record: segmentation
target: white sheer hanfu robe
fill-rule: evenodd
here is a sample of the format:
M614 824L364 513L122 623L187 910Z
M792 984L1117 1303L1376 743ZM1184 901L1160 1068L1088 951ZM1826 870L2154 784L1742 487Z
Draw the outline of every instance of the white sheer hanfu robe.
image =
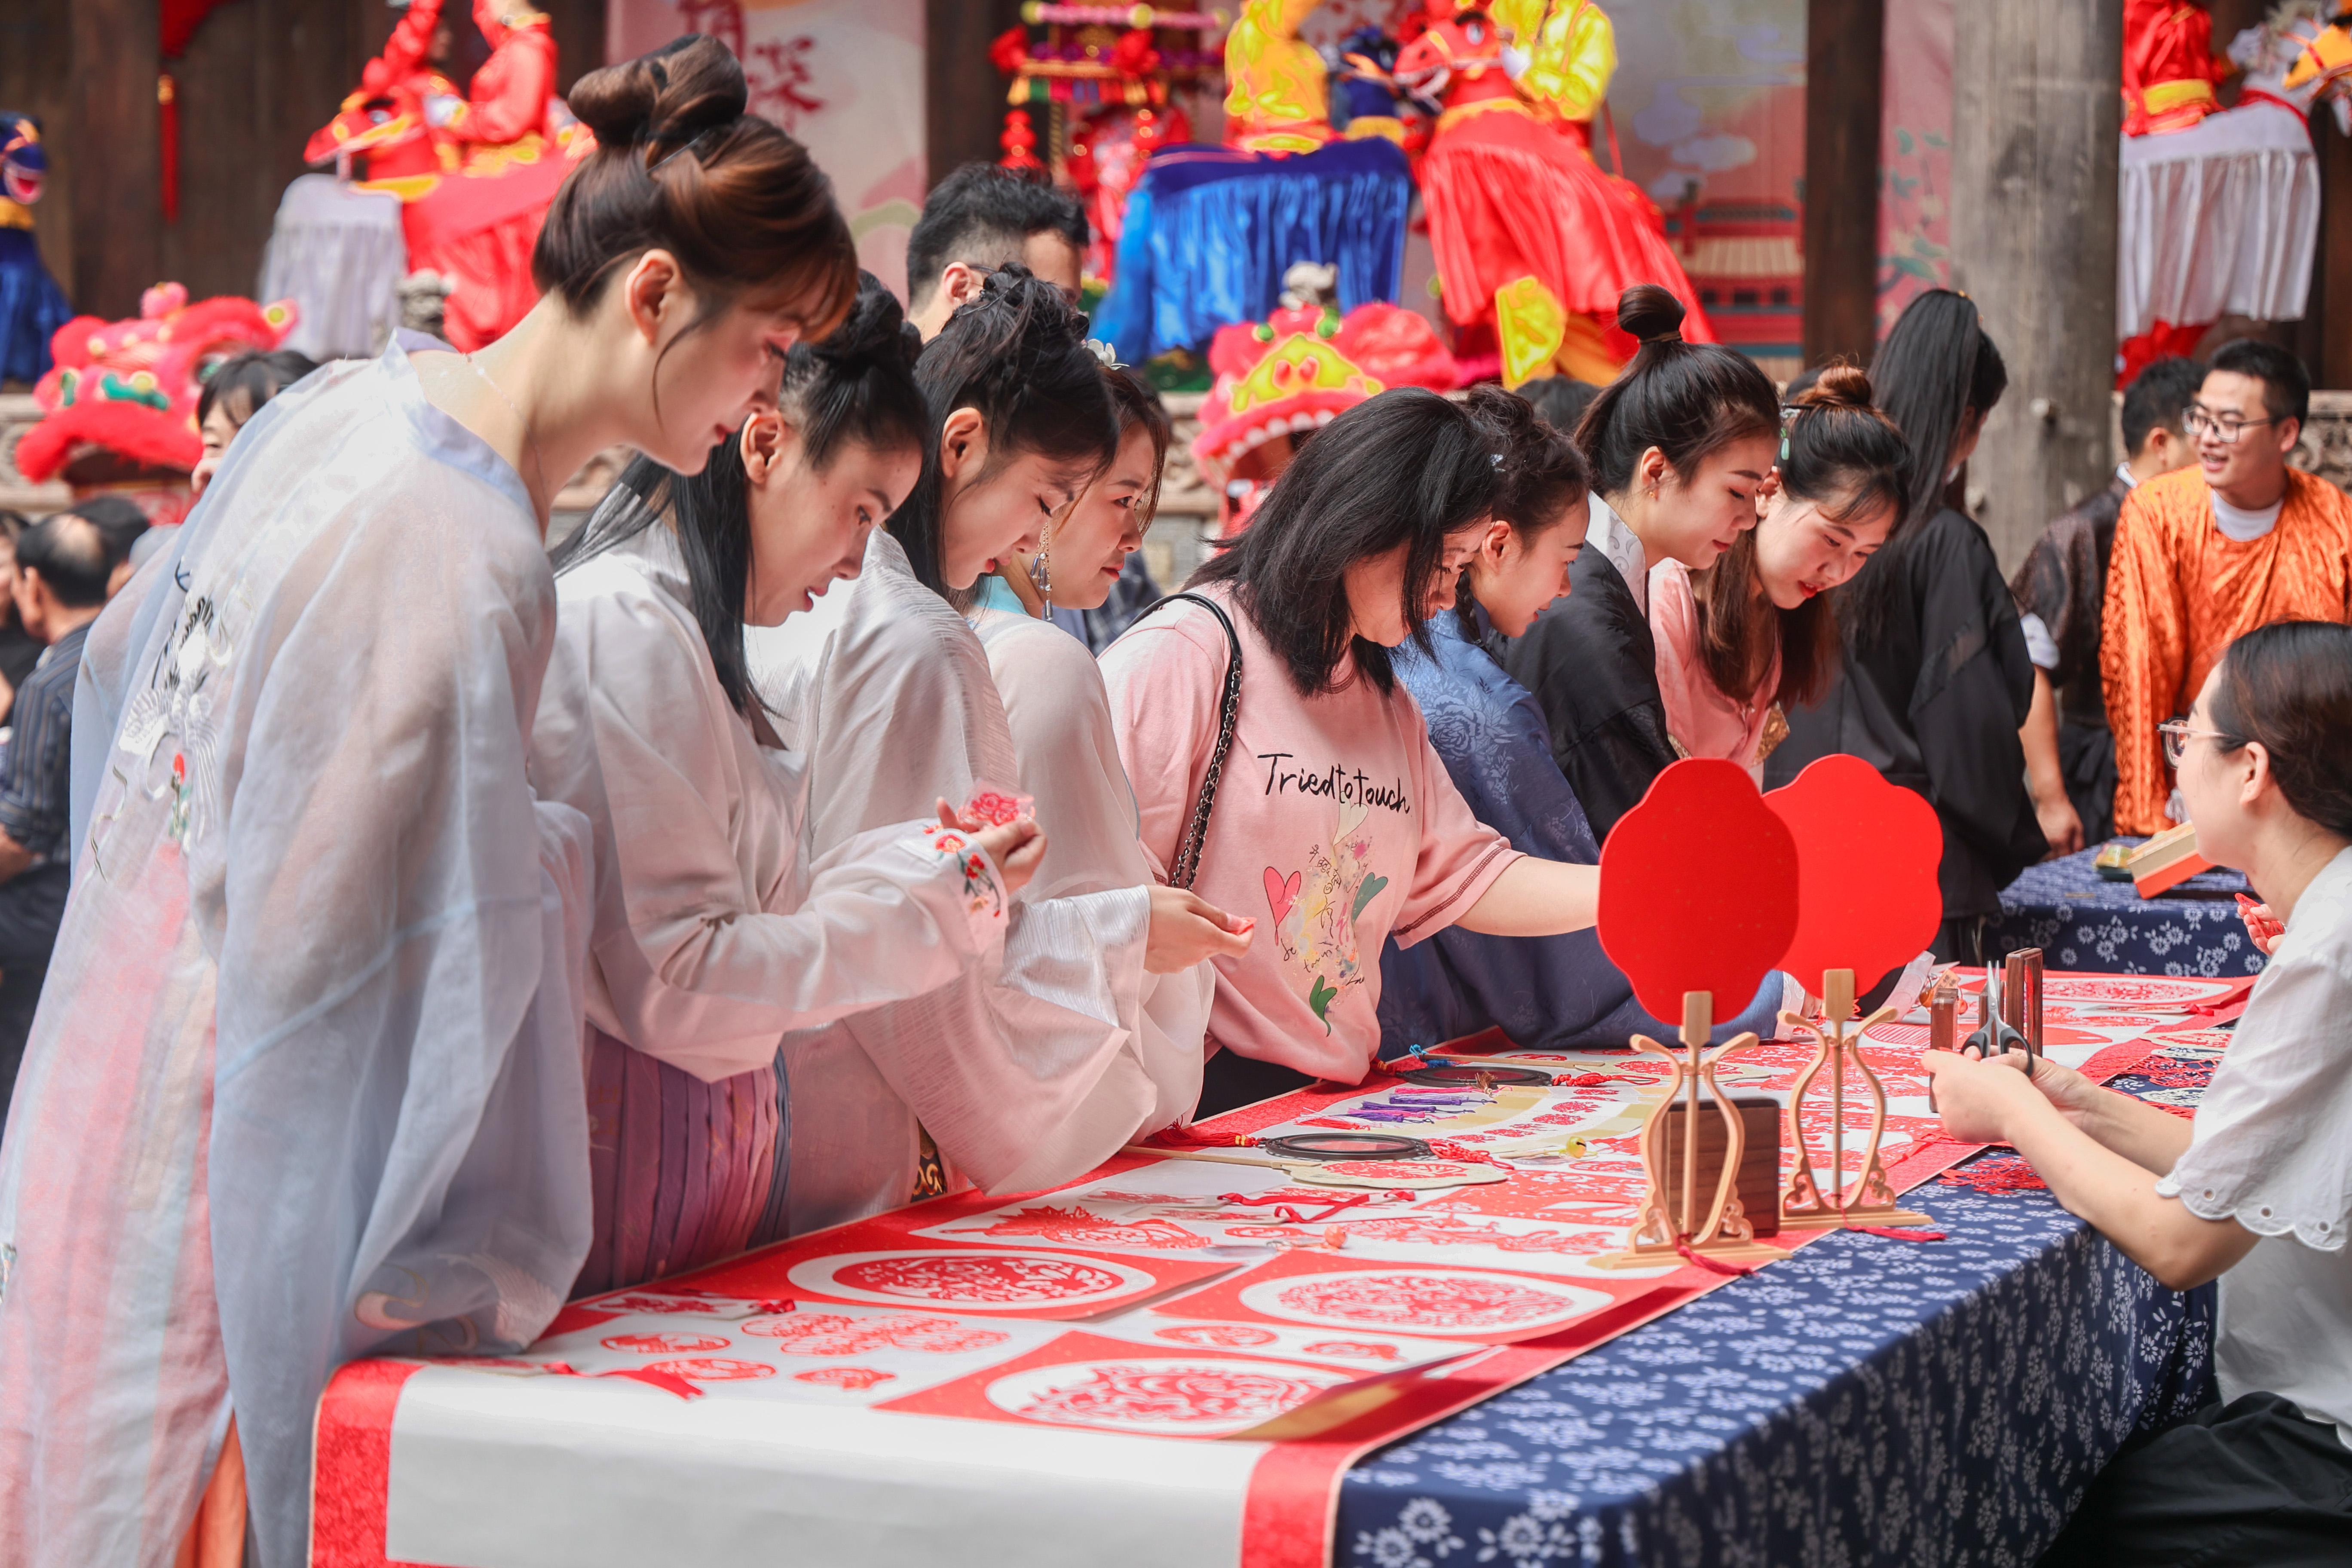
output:
M14 1567L170 1564L236 1412L261 1568L290 1568L307 1560L312 1413L333 1366L373 1351L492 1351L529 1343L559 1307L587 1248L590 1215L580 1015L592 877L589 824L575 809L533 798L525 748L555 631L555 589L522 482L484 443L428 405L398 343L375 361L335 366L270 403L247 429L126 626L116 732L75 737L105 752L76 877L0 1157L0 1560Z
M1018 762L1018 788L1032 796L1048 836L1047 852L1029 891L1045 899L1148 884L1153 879L1139 835L1139 809L1118 753L1108 693L1093 653L1059 626L1031 617L993 577L983 577L982 601L968 617L984 650L1003 706ZM1151 1130L1189 1119L1201 1096L1206 1031L1215 980L1211 965L1204 963L1174 973L1145 973L1136 1013L1120 1020L1131 1036L1125 1070L1141 1075L1152 1087Z
M596 824L602 869L617 873L618 897L600 900L587 984L589 1103L596 1234L574 1294L635 1285L742 1251L782 1235L787 1104L776 1061L781 1037L999 967L1009 902L993 863L931 816L858 836L813 868L802 840L799 760L760 741L720 685L698 622L676 537L665 522L640 532L559 576L558 643L534 732L534 777L544 793L577 806ZM616 489L606 507L639 510L636 499Z
M995 1192L1032 1191L1084 1174L1147 1127L1156 1100L1150 1083L1129 1069L1127 1019L1139 1006L1150 900L1141 885L1046 900L1024 894L1014 900L1002 971L784 1040L793 1112L787 1218L793 1234L894 1207L910 1197L927 1133L950 1177ZM1011 787L1019 772L1001 701L979 641L959 614L915 576L899 542L880 530L871 536L859 578L835 584L807 612L746 639L755 681L786 746L807 758L810 842L822 854L871 829L968 799L978 784Z

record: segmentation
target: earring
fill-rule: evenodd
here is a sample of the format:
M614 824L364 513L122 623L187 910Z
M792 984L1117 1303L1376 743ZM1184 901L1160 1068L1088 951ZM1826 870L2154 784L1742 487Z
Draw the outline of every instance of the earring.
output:
M1052 608L1052 592L1049 558L1051 521L1041 529L1040 549L1028 568L1031 582L1048 611Z

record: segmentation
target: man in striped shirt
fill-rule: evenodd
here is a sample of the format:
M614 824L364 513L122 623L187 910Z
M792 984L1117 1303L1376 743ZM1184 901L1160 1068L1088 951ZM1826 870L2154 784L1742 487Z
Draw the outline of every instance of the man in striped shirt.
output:
M10 716L14 727L0 768L0 1108L13 1089L65 906L73 858L68 833L69 744L74 690L86 632L105 605L112 561L99 525L73 512L64 511L26 531L17 540L15 597L23 626L48 647L18 691Z

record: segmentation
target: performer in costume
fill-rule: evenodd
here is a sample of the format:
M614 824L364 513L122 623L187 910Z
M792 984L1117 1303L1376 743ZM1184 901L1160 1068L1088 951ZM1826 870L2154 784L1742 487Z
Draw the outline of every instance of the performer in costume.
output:
M1633 353L1635 344L1613 328L1619 297L1633 284L1658 284L1685 301L1696 299L1648 197L1628 181L1601 172L1588 152L1588 128L1614 68L1613 35L1604 14L1586 0L1549 8L1531 4L1518 8L1526 66L1516 78L1499 16L1432 0L1429 26L1399 54L1398 79L1439 97L1444 108L1418 171L1447 318L1462 328L1495 322L1498 290L1532 277L1567 315L1566 331L1553 360L1559 374L1596 382L1607 381ZM1703 312L1690 305L1681 331L1693 343L1716 341Z
M2193 353L2213 323L2225 316L2286 321L2305 315L2319 233L2321 190L2308 116L2323 91L2335 98L2338 128L2346 123L2340 89L2313 65L2323 24L2336 8L2284 6L2233 40L2230 57L2246 68L2234 106L2221 108L2213 93L2231 67L2212 55L2211 18L2203 5L2184 0L2133 0L2125 7L2125 124L2119 161L2118 253L2118 388L2158 357Z
M1880 406L1905 434L1911 456L1905 478L1906 514L1896 535L1839 593L1836 609L1844 644L1839 676L1819 703L1789 710L1790 738L1767 760L1767 784L1785 784L1806 763L1831 752L1857 754L1936 805L1946 842L1939 869L1945 917L1933 951L1944 962L1981 963L1983 925L1999 909L2000 890L2047 851L2025 781L2020 731L2030 712L2034 677L2016 607L1982 528L1947 500L1948 487L1963 467L2006 384L2006 367L1967 297L1939 289L1916 298L1879 348L1870 375Z
M1181 602L1140 619L1101 659L1122 760L1137 787L1143 845L1159 877L1177 880L1197 860L1196 889L1217 905L1269 919L1246 955L1219 959L1201 1111L1204 1116L1318 1078L1358 1083L1370 1071L1379 1048L1380 952L1387 941L1408 947L1449 926L1509 936L1555 935L1591 925L1599 889L1594 868L1527 858L1474 816L1432 749L1419 709L1396 681L1391 654L1444 610L1501 489L1491 432L1462 408L1426 390L1400 387L1350 408L1313 437L1285 471L1250 526L1196 573L1192 586L1219 607ZM1195 856L1184 849L1223 726L1223 691L1234 655L1225 627L1239 643L1240 679L1230 743Z
M1227 144L1250 153L1311 153L1331 140L1326 68L1316 47L1299 38L1300 26L1320 0L1244 0L1226 40L1228 91L1224 105Z
M593 873L590 826L573 808L536 800L526 774L528 737L555 629L555 591L541 537L555 484L602 447L625 441L687 473L706 460L704 436L772 395L772 353L839 321L852 294L855 248L823 177L780 130L747 115L741 70L718 44L697 38L667 54L591 75L580 94L610 145L558 199L538 258L549 293L524 325L479 359L405 351L336 366L268 404L246 431L136 604L119 598L128 654L82 674L121 723L85 739L105 754L60 937L0 1155L0 1560L30 1567L173 1563L215 1465L241 1454L261 1564L306 1560L313 1412L335 1364L383 1350L458 1352L528 1344L559 1308L590 1239L580 1000ZM649 164L694 142L716 180Z
M862 573L779 627L752 627L748 643L755 685L786 745L807 758L811 853L824 857L862 834L1017 782L1021 765L982 647L956 605L987 568L1029 543L1116 453L1117 430L1097 363L1084 346L1079 315L1044 282L1010 267L992 274L926 349L916 369L929 405L925 479L867 543ZM783 1058L795 1104L786 1219L792 1233L858 1217L970 1183L992 1191L1032 1190L1077 1177L1146 1131L1165 1075L1147 1066L1128 1024L1140 1005L1155 911L1144 886L1015 900L1000 973L786 1038Z
M523 317L538 295L529 268L532 246L554 192L570 168L593 150L593 142L555 96L558 59L548 16L513 0L474 0L474 20L493 51L461 100L439 92L446 83L425 58L443 0L414 0L384 54L370 65L364 101L313 137L307 153L315 160L338 157L379 136L388 143L382 163L373 153L362 190L384 190L401 195L410 270L434 270L455 283L445 314L447 341L467 352L493 341ZM392 118L371 127L380 98L389 102Z
M2111 837L2116 775L2115 743L2107 721L2101 674L2102 626L2112 542L2123 503L2141 483L2196 462L2196 447L2186 433L2186 412L2197 396L2206 371L2199 362L2169 357L2152 363L2134 379L2122 400L2121 426L2127 457L2110 483L2053 521L2011 580L2030 655L2035 666L2035 694L2023 741L2039 822L2054 853L2065 853Z
M42 263L34 237L33 206L39 201L47 175L47 161L39 121L33 116L0 109L0 382L35 383L51 368L50 338L72 314L71 307Z
M599 919L587 988L590 1148L595 1231L574 1295L640 1284L781 1237L784 1208L785 1084L775 1065L782 1035L932 989L1000 961L1006 907L1036 863L1034 822L949 832L935 816L864 835L814 868L802 846L799 760L778 748L751 691L741 652L743 625L778 623L859 564L866 537L915 484L926 417L911 373L915 345L894 298L868 275L850 322L822 345L793 347L776 413L759 412L690 479L639 457L587 524L557 550L558 642L535 731L535 778L609 832L623 919Z
M1489 427L1502 463L1502 492L1460 579L1453 612L1431 617L1427 652L1408 642L1395 655L1396 673L1421 710L1433 747L1476 818L1507 835L1513 847L1531 856L1587 866L1597 862L1600 848L1580 806L1551 757L1543 718L1531 695L1504 673L1488 648L1525 630L1536 614L1567 590L1568 568L1582 546L1590 510L1587 465L1566 436L1542 425L1526 400L1486 384L1471 389L1469 406ZM1386 1054L1496 1028L1525 1047L1622 1047L1636 1031L1664 1039L1675 1031L1634 1003L1630 984L1588 931L1536 938L1496 938L1455 926L1411 947L1384 946L1378 1020ZM1747 1007L1715 1025L1719 1039L1751 1028L1769 1037L1778 1008L1802 1001L1774 973Z
M1668 734L1677 755L1733 760L1761 780L1763 760L1787 733L1785 707L1816 700L1837 665L1837 632L1828 592L1850 579L1888 538L1902 514L1908 448L1891 422L1871 405L1868 376L1850 365L1832 365L1790 399L1777 463L1758 492L1759 521L1696 579L1685 563L1669 557L1651 568L1648 606Z
M1141 1067L1152 1077L1157 1099L1143 1125L1156 1129L1189 1119L1200 1097L1203 1044L1213 983L1209 956L1238 957L1249 945L1251 922L1227 915L1190 892L1157 885L1139 838L1135 795L1120 762L1103 676L1088 647L1045 618L1053 608L1088 608L1108 595L1150 523L1170 436L1166 416L1142 378L1122 366L1103 372L1120 423L1119 448L1111 464L1046 529L1036 552L1019 551L981 580L969 620L985 649L1019 760L1021 791L1032 795L1051 836L1035 885L1043 898L1140 885L1150 888L1155 916L1137 1014L1119 1021L1137 1039Z
M1643 346L1622 373L1594 399L1577 435L1594 476L1591 535L1571 568L1570 595L1542 612L1502 656L1505 668L1534 695L1544 712L1553 754L1601 843L1675 756L1667 728L1648 601L1651 567L1671 558L1696 570L1715 564L1757 521L1755 500L1773 465L1780 420L1780 404L1770 381L1747 358L1718 344L1685 343L1679 335L1682 305L1662 288L1629 289L1618 308L1618 327Z
M2189 415L2200 463L2145 483L2124 503L2116 527L2107 582L2101 654L2105 704L2116 753L2116 826L2123 833L2154 833L2168 824L2171 791L2157 727L2183 711L2228 644L2249 630L2279 620L2352 621L2352 499L2326 480L2287 467L2308 408L2308 378L2299 359L2273 344L2242 339L2217 351Z
M2352 633L2337 626L2287 623L2235 640L2201 689L2188 721L2168 734L2201 850L2218 864L2242 868L2284 930L2255 941L2270 955L2193 1117L2094 1084L2071 1068L2016 1052L1983 1062L1951 1051L1926 1053L1948 1137L2010 1143L2045 1178L2053 1196L2172 1291L2218 1280L2213 1401L2168 1426L2134 1437L2092 1482L2082 1507L2039 1562L2050 1568L2164 1562L2325 1564L2341 1558L2352 1529L2352 1255L2344 1245L2352 1223L2352 1053L2344 1049L2344 1019L2352 1006Z

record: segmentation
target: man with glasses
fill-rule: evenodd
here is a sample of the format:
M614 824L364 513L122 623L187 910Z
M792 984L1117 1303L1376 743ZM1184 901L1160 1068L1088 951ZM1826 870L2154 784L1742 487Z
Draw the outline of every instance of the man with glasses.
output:
M2324 479L2288 467L2307 414L2310 382L2300 360L2277 345L2249 339L2218 350L2184 421L2198 463L2140 484L2124 503L2114 538L2103 620L2101 662L2105 704L2116 749L2115 826L2123 833L2154 834L2173 819L2171 784L2158 726L2187 710L2213 664L2235 637L2267 624L2295 619L2352 624L2352 499Z

